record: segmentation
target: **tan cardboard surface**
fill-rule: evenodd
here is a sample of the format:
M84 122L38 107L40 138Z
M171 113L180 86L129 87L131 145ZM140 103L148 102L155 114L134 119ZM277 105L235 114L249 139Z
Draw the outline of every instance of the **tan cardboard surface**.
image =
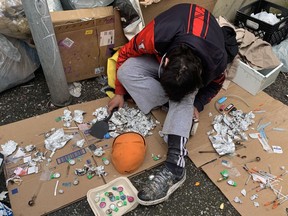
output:
M207 174L242 215L251 215L251 213L284 215L283 212L288 205L286 202L281 205L272 211L271 206L263 207L263 203L275 199L273 192L268 189L259 192L259 196L258 200L260 207L256 208L250 198L256 191L248 191L252 188L259 185L251 181L245 186L244 184L248 176L246 172L242 167L245 162L251 170L253 168L260 170L268 171L268 164L273 175L279 175L285 171L280 170L280 166L287 166L288 160L286 155L288 138L287 131L281 132L272 130L274 127L287 129L288 108L280 102L274 99L262 92L256 96L253 96L234 84L231 84L227 91L222 90L215 100L206 106L200 117L200 124L197 133L189 142L187 146L191 160L199 167L201 166ZM54 197L54 190L57 180L53 179L43 183L37 198L35 206L29 207L27 203L36 191L40 183L40 177L41 173L29 175L23 177L23 182L20 186L9 184L8 189L13 211L15 215L40 215L53 211L85 197L88 190L100 186L113 180L121 175L115 170L112 164L105 167L105 171L109 174L103 178L95 177L90 180L85 176L78 177L80 182L78 186L74 186L66 187L61 184L72 182L75 176L73 171L77 168L83 168L83 165L89 160L94 163L91 152L87 150L85 154L77 161L76 165L70 167L69 172L67 176L67 163L57 164L56 159L77 150L74 145L76 141L85 138L86 142L83 149L93 142L97 146L103 146L106 152L104 156L108 159L110 159L111 146L113 139L104 140L100 141L79 131L72 140L68 142L64 148L57 150L49 167L51 168L56 167L54 172L61 172L58 189L63 189L65 194L58 194ZM250 139L244 143L246 147L237 151L238 156L225 156L220 158L214 153L198 153L199 150L213 150L212 146L206 133L211 129L211 123L214 115L218 114L214 106L214 101L225 95L229 95L226 104L233 102L237 108L247 112L251 110L264 110L264 113L256 114L255 123L252 127L256 128L259 120L263 117L261 124L271 122L271 125L265 129L270 145L278 145L283 148L284 154L274 154L265 152L258 140ZM55 111L18 122L2 126L0 132L0 140L2 144L10 140L17 141L21 147L30 144L35 144L40 149L44 150L44 137L41 135L52 128L59 128L63 127L63 121L55 122L56 118L63 115L64 108ZM146 157L142 166L133 175L142 172L163 162L165 157L158 161L154 161L150 155L155 154L166 155L167 147L157 132L161 129L166 113L161 110L154 110L153 115L161 122L153 132L153 136L147 137L146 140L148 147ZM86 112L84 117L86 123L93 119L92 113L98 108L106 105L109 99L104 97L103 99L75 105L68 107L72 114L75 109L79 109ZM236 187L229 186L226 182L216 182L221 177L220 172L224 169L229 169L231 178L239 185ZM287 187L288 175L282 177L282 181L279 184L283 185L282 193L287 194ZM233 170L222 165L222 160L229 161L233 166ZM262 160L257 163L246 163L257 156ZM232 202L236 195L242 199L243 204ZM6 165L6 169L22 164L21 160L16 164L10 164ZM240 192L245 187L248 192L247 197L243 197ZM97 165L103 165L102 158L94 157L96 161ZM242 98L248 103L250 107L237 98L237 96ZM204 164L216 158L214 162L204 165ZM17 193L11 194L14 189L18 189ZM240 172L240 176L236 177L236 172ZM251 129L248 133L257 132ZM213 117L208 117L210 112Z
M56 151L56 152L52 158L53 159L50 165L46 166L47 163L43 163L39 168L39 173L27 175L22 177L23 181L21 185L13 184L13 185L9 183L8 188L9 196L14 215L40 215L61 207L84 196L89 188L98 186L103 184L103 179L95 179L85 184L83 180L77 187L73 186L69 187L63 187L61 183L74 181L72 167L67 177L67 163L57 165L55 160L60 157L71 152L76 141L82 138L76 134L73 139L68 142L62 149ZM0 133L1 143L5 143L9 140L14 140L20 147L24 147L30 144L36 145L37 150L43 152L46 150L44 146L44 133L49 131L53 128L63 128L63 121L56 122L55 119L63 115L64 108L52 112L7 125L1 127ZM40 177L43 169L49 169L53 172L58 172L62 175L60 176L58 189L64 189L64 194L60 195L54 196L54 188L56 184L56 178L49 181L40 181ZM23 159L21 159L15 164L13 163L5 164L6 173L13 173L15 167L23 165ZM28 202L37 191L39 191L33 207L28 206ZM47 151L46 157L49 157L51 152ZM16 194L11 192L17 190ZM79 165L84 162L79 162L78 165ZM70 133L68 130L64 132ZM72 127L77 125L72 124Z
M54 172L59 172L62 176L58 179L52 179L48 181L40 181L41 171L37 174L28 175L23 177L23 181L20 186L9 183L8 187L9 195L14 215L42 215L53 211L63 207L85 197L88 190L95 188L111 181L118 177L122 176L114 168L112 164L105 166L105 171L109 174L103 178L96 176L89 180L86 175L77 177L74 173L76 168L82 168L88 159L93 164L95 159L97 166L103 165L102 158L105 157L110 161L110 154L113 138L97 142L98 140L93 137L75 129L71 130L65 130L66 133L76 133L73 138L63 148L56 151L49 166L50 170ZM19 144L19 146L24 147L29 144L33 144L37 145L37 149L45 151L43 133L48 131L52 128L64 128L62 121L56 123L55 119L63 115L65 108L49 113L0 127L0 144L5 143L9 140L13 140ZM167 147L159 137L158 132L161 126L159 124L153 131L153 135L149 137L145 138L148 147L143 165L135 172L129 175L124 175L127 177L142 172L163 162L167 158L163 157L155 162L152 158L152 154L157 155L166 155ZM95 117L91 114L98 108L107 105L109 98L103 98L103 99L75 105L67 107L72 113L77 109L85 111L84 120L87 123ZM86 153L76 159L76 164L70 167L67 173L68 162L58 164L56 160L64 156L80 149L74 145L77 141L85 138L86 142L82 149L84 149ZM103 146L105 153L102 157L93 156L87 147L93 143L98 147ZM6 165L7 173L13 173L16 167L24 163L21 159L17 164L11 163ZM54 196L54 190L57 180L59 180L58 189L63 189L65 193ZM39 192L33 207L28 206L28 202L38 190ZM79 181L79 185L75 186L72 183L76 177ZM71 127L77 127L74 122ZM45 157L50 156L50 150ZM37 188L42 184L40 190ZM16 189L17 192L12 194ZM41 170L45 168L45 164L44 166ZM71 186L64 186L68 184Z
M112 6L110 7L100 7L88 9L69 10L63 11L55 11L50 13L52 21L54 25L64 24L81 21L82 19L86 19L86 20L94 18L103 18L108 16L113 15L113 8Z
M147 145L146 156L144 161L141 167L135 172L131 174L126 175L122 175L115 170L114 166L110 165L105 167L105 171L109 174L103 178L107 183L121 176L125 176L128 177L144 171L158 165L164 161L166 157L167 146L161 138L161 143L159 137L158 132L162 126L158 125L153 131L153 136L149 136L145 137L145 140ZM84 104L79 104L68 107L72 111L78 109L85 110L86 113L85 120L89 121L96 117L92 116L92 114L97 108L102 107L108 105L109 97L101 99L94 101L88 102ZM113 143L113 139L108 139L100 142L95 145L98 147L102 146L105 150L105 156L111 163L111 159L110 157ZM95 138L88 134L89 135L84 135L89 145L95 142ZM151 154L157 155L161 155L162 157L160 160L154 161ZM95 157L98 165L103 165L102 157L99 158Z
M114 37L115 33L114 26L114 14L100 19L94 19L90 21L84 21L72 24L65 24L54 27L55 32L58 45L67 81L67 82L71 82L91 78L103 74L106 70L107 59L111 56L109 49L114 47Z
M252 110L260 107L261 110L265 110L267 112L260 114L256 114L255 123L252 127L256 128L260 118L262 117L263 119L260 124L271 122L271 125L265 128L265 132L268 138L269 145L281 146L283 150L283 154L268 153L264 151L258 139L250 139L244 143L246 147L236 152L238 156L227 156L220 158L214 162L206 165L202 167L212 181L215 183L241 215L287 215L286 210L288 206L288 202L286 202L274 209L272 209L272 205L264 206L264 203L275 200L276 196L270 188L260 191L252 188L260 184L254 183L251 179L245 186L245 182L248 177L248 173L243 168L245 162L250 169L262 170L267 172L271 171L272 174L278 176L286 171L279 168L282 166L287 167L288 161L287 156L288 130L287 126L288 116L288 107L280 102L272 98L263 92L254 97L245 93L240 88L237 92L238 95L242 95L251 105ZM235 181L238 186L236 187L229 186L226 182L216 182L221 177L220 172L225 169L226 169L232 172L231 179ZM282 187L282 193L287 196L288 176L285 174L275 187L278 191ZM190 155L191 160L199 162L201 155L194 151L194 154ZM255 207L250 197L256 193L259 197L255 201L259 203L260 207ZM232 170L222 165L222 160L226 160L233 164ZM237 196L243 201L243 204L236 203L232 200ZM250 163L246 163L257 157L260 157L262 161ZM234 85L229 88L228 92L237 90L238 86ZM247 192L247 196L245 198L240 192L244 187ZM233 176L235 169L240 172L240 176L237 177ZM276 131L272 128L285 128L287 131ZM247 133L253 133L258 131L252 129ZM205 145L209 145L207 141Z
M115 10L111 7L100 7L89 9L85 9L66 11L51 12L51 17L60 53L67 82L72 82L86 79L106 74L107 60L112 54L112 48L123 45L127 41L124 35L121 24L119 12Z
M227 91L223 90L208 104L200 115L200 120L199 127L195 136L191 138L187 144L187 148L189 152L189 157L197 167L201 167L208 176L223 193L237 210L242 215L287 215L286 210L288 206L288 201L279 206L275 209L272 209L272 205L264 206L264 203L274 200L276 196L271 189L267 189L260 191L256 191L255 186L260 185L250 180L246 186L245 183L248 176L247 172L243 169L245 162L250 169L254 168L257 170L269 171L269 165L272 174L277 176L286 171L280 169L281 165L287 168L288 162L287 154L288 132L288 107L282 103L274 99L265 93L261 92L255 96L252 95L235 84L231 83ZM208 138L207 132L212 129L211 124L214 116L218 114L213 103L223 96L229 96L225 104L233 103L239 109L245 112L261 110L266 112L260 113L255 112L255 122L247 133L257 133L256 129L260 119L263 118L259 124L272 123L264 129L268 138L270 146L274 145L282 147L284 154L268 153L264 151L258 139L250 139L243 143L247 147L237 150L235 156L226 156L220 157L215 153L198 153L198 151L214 150ZM231 179L237 183L237 187L229 186L226 181L220 182L216 182L221 176L220 172L227 168ZM288 175L284 175L276 189L282 188L282 193L287 196L288 190ZM162 124L165 118L165 112L158 110L152 112ZM256 208L250 198L253 194L258 194L259 198L253 201L258 202L260 206ZM233 165L230 169L221 164L224 159ZM242 204L236 203L232 200L237 196L244 202ZM261 162L248 163L257 157L261 157ZM244 187L247 192L246 198L240 193ZM285 128L287 131L276 131L272 128ZM237 97L243 98L249 105L249 107L239 99ZM208 117L210 112L213 117ZM236 176L239 171L240 176Z

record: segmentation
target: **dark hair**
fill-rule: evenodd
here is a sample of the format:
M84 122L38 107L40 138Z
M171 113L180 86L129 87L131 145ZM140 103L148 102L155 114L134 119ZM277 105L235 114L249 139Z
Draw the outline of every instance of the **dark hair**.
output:
M199 57L197 57L189 47L183 44L171 50L165 57L169 59L168 64L163 66L160 78L160 82L170 100L178 102L186 95L194 91L198 88L202 87L202 80L201 76L202 70L202 63Z

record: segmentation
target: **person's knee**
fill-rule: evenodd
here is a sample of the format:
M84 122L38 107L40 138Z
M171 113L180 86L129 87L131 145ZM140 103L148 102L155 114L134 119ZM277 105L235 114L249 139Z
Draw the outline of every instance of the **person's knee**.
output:
M119 81L123 84L128 81L129 78L131 74L130 74L134 64L133 63L133 58L130 58L126 60L119 68L117 72L117 77Z

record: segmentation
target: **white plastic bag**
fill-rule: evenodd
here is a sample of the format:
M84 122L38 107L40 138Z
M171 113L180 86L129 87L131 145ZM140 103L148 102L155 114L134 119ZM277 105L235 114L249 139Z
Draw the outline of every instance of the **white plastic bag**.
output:
M140 5L138 0L115 0L114 6L120 13L122 26L124 33L127 39L130 40L145 27L144 19L141 10Z
M273 50L276 55L283 64L282 68L281 69L282 72L288 72L288 37L287 39L283 41L279 44L272 47Z
M29 26L28 21L25 15L21 0L0 0L0 33L5 35L11 37L22 39L30 39L32 38L31 33Z
M36 49L29 46L23 41L14 38L10 38L3 36L5 35L0 34L0 92L13 87L17 85L28 81L34 77L34 72L40 65L40 63Z

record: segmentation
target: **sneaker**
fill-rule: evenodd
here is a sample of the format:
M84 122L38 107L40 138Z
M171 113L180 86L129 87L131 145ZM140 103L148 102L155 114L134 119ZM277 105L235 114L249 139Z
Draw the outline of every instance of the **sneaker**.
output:
M163 169L156 174L154 178L145 185L143 189L139 191L137 196L138 200L138 202L142 205L148 205L146 206L158 204L168 199L171 194L178 188L183 184L186 179L186 171L184 170L181 176L177 176L173 174L169 171L167 167L164 167Z

